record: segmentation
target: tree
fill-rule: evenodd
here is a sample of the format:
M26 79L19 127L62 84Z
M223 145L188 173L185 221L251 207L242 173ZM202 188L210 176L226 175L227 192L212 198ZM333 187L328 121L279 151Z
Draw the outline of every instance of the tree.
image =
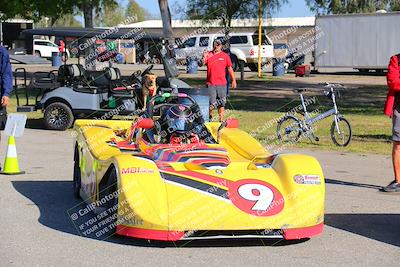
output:
M393 11L400 10L400 0L306 0L307 4L310 8L310 9L318 14L336 14L359 13L370 13L382 9L389 11Z
M65 15L60 17L54 21L52 21L49 19L46 23L46 19L45 17L41 17L43 18L35 24L35 27L39 28L46 27L81 27L83 26L81 22L75 18L75 15L77 14L67 14Z
M163 40L163 47L160 53L163 59L164 70L167 78L175 77L179 72L177 68L176 63L173 44L174 42L172 26L171 19L171 13L168 4L168 0L158 0L163 27L163 33L165 40Z
M167 40L169 39L173 40L173 35L171 19L171 13L168 4L168 0L158 0L159 4L160 11L163 27L163 32L164 36Z
M389 6L389 10L392 11L400 11L400 0L390 0L388 6Z
M216 0L212 1L208 0L192 0L187 3L186 14L190 19L200 19L206 22L213 20L220 20L222 25L225 29L225 34L228 35L230 30L232 19L247 18L254 18L258 16L259 0ZM262 0L263 12L264 15L270 14L279 9L281 5L287 2L287 0Z
M55 21L52 25L52 26L59 27L81 27L83 26L81 22L75 18L76 17L72 14L68 14L66 15L61 17Z
M131 16L131 17L135 16L138 22L141 21L143 21L151 17L150 13L148 12L143 8L134 0L129 0L129 2L127 8L125 12L125 16L127 17Z
M110 27L115 26L122 23L125 19L124 10L125 12L125 10L115 3L109 3L108 5L104 6L102 10L98 13L97 13L95 17L94 22L97 26Z
M87 28L93 28L94 24L94 13L99 14L101 14L102 10L107 6L118 5L117 1L115 0L79 0L75 2L75 6L82 11L84 19L84 26Z
M48 0L37 0L33 1L27 0L15 0L11 1L7 0L0 0L0 19L4 20L9 18L20 17L27 19L31 19L37 22L43 17L48 17L51 21L55 21L62 16L66 14L72 14L74 7L74 0L60 0L53 2L50 5Z

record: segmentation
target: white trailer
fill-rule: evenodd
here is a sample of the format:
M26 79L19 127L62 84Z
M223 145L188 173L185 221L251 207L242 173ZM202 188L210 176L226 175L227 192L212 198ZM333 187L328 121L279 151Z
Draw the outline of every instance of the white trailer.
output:
M320 16L316 18L315 59L315 68L351 68L360 70L362 72L373 70L380 72L387 69L388 63L391 56L400 52L400 12L393 12L389 13L356 14L346 15L334 15Z

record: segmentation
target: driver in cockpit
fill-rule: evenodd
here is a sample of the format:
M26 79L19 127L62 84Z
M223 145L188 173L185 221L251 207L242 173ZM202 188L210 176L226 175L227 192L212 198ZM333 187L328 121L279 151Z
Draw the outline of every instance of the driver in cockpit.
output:
M170 107L162 117L157 125L159 138L160 143L181 144L185 144L198 143L200 141L195 128L194 118L192 110L186 105L182 104Z

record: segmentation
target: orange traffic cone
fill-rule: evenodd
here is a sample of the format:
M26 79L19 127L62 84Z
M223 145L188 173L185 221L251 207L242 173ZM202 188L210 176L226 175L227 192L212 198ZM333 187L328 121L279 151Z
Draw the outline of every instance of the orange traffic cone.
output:
M25 172L19 170L19 166L17 157L17 153L14 136L10 136L9 135L7 152L6 156L3 170L0 173L1 174L11 175L24 174Z

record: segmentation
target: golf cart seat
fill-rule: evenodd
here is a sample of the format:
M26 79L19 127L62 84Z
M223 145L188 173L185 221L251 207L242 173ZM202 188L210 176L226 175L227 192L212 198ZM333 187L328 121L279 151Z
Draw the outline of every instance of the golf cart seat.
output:
M55 74L52 72L46 72L38 71L40 72L35 72L31 77L30 84L30 88L34 89L49 90L54 89L60 86L60 85L57 81Z
M78 64L72 64L60 66L58 73L58 80L62 85L67 86L72 86L74 90L79 92L86 93L95 93L99 92L98 87L90 85L91 78L86 74L86 71L82 65Z
M83 66L79 64L70 64L68 65L63 65L59 67L58 74L58 80L62 85L69 86L67 85L72 85L77 82L81 82L85 75L85 70Z
M109 67L111 68L107 68L104 70L106 70L105 74L106 76L109 80L110 81L119 81L121 78L121 73L119 69L117 68Z

